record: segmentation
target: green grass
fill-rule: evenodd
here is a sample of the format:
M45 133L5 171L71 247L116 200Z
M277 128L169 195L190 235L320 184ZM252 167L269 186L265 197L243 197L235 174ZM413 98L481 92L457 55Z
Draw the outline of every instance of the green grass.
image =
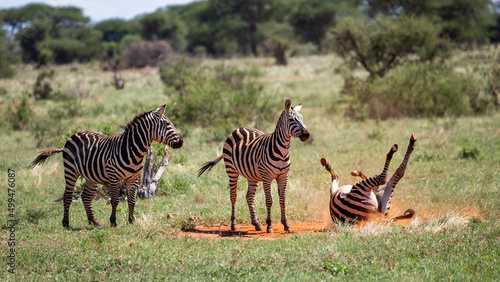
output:
M403 208L413 208L421 218L408 227L368 225L362 229L342 226L322 232L273 240L197 239L182 235L181 230L189 224L186 219L191 215L200 217L199 225L229 225L230 207L227 177L222 163L200 178L194 176L201 164L220 155L223 143L211 141L212 133L200 128L190 131L181 149L172 151L171 161L159 187L163 191L152 201L137 200L135 225L127 224L127 204L120 203L117 215L118 228L109 228L110 207L104 199L93 203L97 218L103 227L96 228L88 226L82 202L73 202L70 212L70 230L62 229L62 203L50 203L63 194L64 182L61 155L54 156L42 167L28 170L24 167L38 155L37 139L32 130L14 131L4 123L0 124L4 133L0 137L0 183L7 183L7 169L16 169L16 215L19 220L16 230L16 277L7 272L8 240L0 241L3 269L0 280L151 280L158 279L181 280L332 280L497 280L500 274L500 155L498 151L500 113L456 118L351 121L343 115L346 97L341 96L342 78L333 71L340 61L333 56L292 58L286 68L272 67L270 59L242 59L225 61L240 67L254 65L262 71L265 91L280 107L275 110L276 120L281 112L284 99L290 97L294 106L302 102L304 121L313 136L306 144L294 139L291 150L292 164L287 191L287 217L292 222L323 222L328 219L329 176L320 164L319 159L324 156L339 174L341 185L357 181L348 172L359 168L367 175L379 174L389 148L396 142L401 147L392 160L390 173L401 163L411 133L416 133L418 141L405 175L397 187L393 201ZM29 103L34 105L31 123L50 123L50 133L45 138L44 147L55 147L67 132L76 129L96 129L106 122L118 129L137 113L169 103L156 70L121 73L126 83L125 89L119 92L112 87L112 73L102 73L95 64L57 67L53 86L64 93L79 87L90 92L87 98L74 102L81 106L76 115L50 112L67 109L68 101L55 100L35 101L31 96ZM8 106L28 93L36 78L36 72L28 67L16 79L0 81L0 87L7 89L7 94L0 96L0 104ZM249 224L250 220L245 200L246 182L240 178L236 208L237 223ZM7 187L0 189L2 238L8 239ZM262 223L265 219L264 192L259 188L256 197L256 212ZM273 189L273 224L279 224L279 205L275 183ZM259 129L268 132L273 131L274 121ZM475 151L479 157L464 157L464 151ZM209 60L206 64L220 64ZM3 106L0 113L8 113Z

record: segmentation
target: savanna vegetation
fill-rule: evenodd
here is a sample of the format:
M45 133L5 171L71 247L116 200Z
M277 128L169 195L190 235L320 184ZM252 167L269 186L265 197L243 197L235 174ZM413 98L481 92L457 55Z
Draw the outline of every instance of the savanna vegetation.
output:
M273 1L204 1L161 9L129 21L115 19L91 24L79 8L31 4L21 8L0 11L4 26L0 48L0 142L1 224L2 280L160 280L321 280L340 279L375 280L497 280L500 274L500 155L497 150L500 131L498 88L500 84L500 51L494 46L498 36L497 14L491 1ZM109 228L106 188L101 186L93 208L103 227L89 227L82 204L76 197L70 211L70 229L61 227L62 203L53 201L63 195L64 178L61 156L53 156L44 166L29 170L25 167L45 148L62 147L69 136L80 130L97 130L109 135L119 131L134 115L167 104L166 114L184 135L184 147L172 151L168 169L159 182L154 200L137 200L135 225L127 224L127 203L118 205L117 228ZM325 229L307 234L295 234L272 240L193 237L195 226L229 226L230 204L227 177L221 164L199 179L196 173L201 164L220 154L225 137L237 127L248 126L271 132L287 98L303 105L301 112L312 137L306 142L292 141L292 163L287 191L287 215L293 231L294 223L308 222L323 223ZM417 217L406 226L370 223L360 228L332 223L328 211L330 177L318 160L326 156L344 185L358 181L348 173L356 168L368 175L379 173L388 149L395 143L404 149L412 132L419 137L404 178L398 184L393 201L396 209L414 208ZM236 210L238 225L251 224L245 201L246 181L240 178ZM263 190L259 188L255 203L258 219L263 222L266 210ZM273 183L273 225L279 225L280 214L276 187ZM393 172L403 158L402 150L396 153L389 172ZM15 275L9 272L10 254L15 253ZM115 87L117 71L126 86L121 90ZM79 179L75 192L81 192L85 183ZM155 143L154 152L161 152L163 147Z

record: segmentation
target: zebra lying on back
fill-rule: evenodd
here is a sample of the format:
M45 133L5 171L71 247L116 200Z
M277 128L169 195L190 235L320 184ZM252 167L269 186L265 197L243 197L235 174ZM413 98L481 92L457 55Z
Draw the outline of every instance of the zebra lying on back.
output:
M240 174L248 180L248 189L246 197L249 208L252 223L258 231L262 230L261 225L256 218L254 206L254 198L258 183L262 181L266 198L267 214L267 232L272 234L271 215L272 200L271 193L271 182L276 179L278 186L279 199L281 210L281 221L286 231L290 231L285 212L285 193L290 165L289 150L292 136L298 137L304 143L310 135L303 122L303 117L299 112L301 105L292 108L290 99L286 99L285 108L280 117L275 128L274 132L266 134L256 129L246 127L235 130L224 143L222 155L204 164L198 172L198 176L215 166L223 157L229 179L230 197L232 205L231 222L231 230L236 231L235 204L237 196L237 182Z
M332 176L332 183L330 191L331 196L330 201L330 212L332 220L336 221L352 223L365 220L382 215L386 216L390 208L390 203L395 187L399 181L404 175L409 158L414 148L417 138L414 133L411 138L403 161L387 183L386 182L388 168L393 155L398 149L397 144L393 145L386 158L384 168L381 174L368 178L360 171L356 170L350 173L354 176L360 176L363 180L353 185L346 185L338 188L338 176L331 168L327 161L323 157L320 162ZM414 217L414 210L408 209L403 215L392 219L392 221ZM386 184L379 189L379 186L385 184Z
M63 227L69 227L69 209L71 204L74 187L78 177L82 176L86 180L85 187L81 196L87 215L89 224L99 225L92 208L92 200L96 192L97 184L109 184L109 190L112 208L110 219L111 226L116 226L116 209L119 202L119 182L124 180L126 185L129 211L129 223L133 223L135 219L134 212L136 191L139 183L139 176L142 170L144 157L153 141L161 142L175 149L183 147L183 138L170 120L164 116L165 104L156 110L139 114L127 123L123 132L109 136L93 131L85 131L79 132L70 137L63 148L57 149L49 149L41 153L29 166L31 168L44 163L48 157L56 153L63 153L63 158L66 186L64 196L64 216L62 222Z

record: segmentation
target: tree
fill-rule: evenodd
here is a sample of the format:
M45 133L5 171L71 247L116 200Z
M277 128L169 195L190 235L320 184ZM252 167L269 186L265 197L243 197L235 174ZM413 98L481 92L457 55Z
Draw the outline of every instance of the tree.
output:
M367 12L372 17L379 13L394 16L404 15L425 16L432 19L438 24L442 26L441 36L449 38L454 41L463 43L486 42L489 35L488 28L495 25L495 11L494 6L491 0L443 0L439 1L429 0L366 0Z
M446 56L447 46L447 41L439 38L439 28L425 17L401 16L395 19L389 16L380 16L375 20L360 18L347 17L341 20L333 30L331 39L334 51L342 57L353 66L359 64L370 74L370 78L382 77L402 59L411 54L415 54L422 61L432 61L437 57L442 56Z
M294 29L295 34L299 35L303 41L314 43L317 47L318 51L321 52L322 48L321 43L325 35L327 28L334 23L335 19L336 8L335 1L309 0L299 1L290 15L290 22Z
M184 35L185 37L185 27L183 22L177 18L174 14L166 12L160 10L153 13L147 14L141 17L139 21L142 27L141 34L144 39L153 41L158 40L164 40L170 42L174 49L179 50L183 49L185 46Z
M131 28L129 22L121 19L112 19L108 20L105 20L98 23L93 27L102 33L102 37L103 41L108 42L120 42L124 36L131 33Z
M53 7L43 4L29 4L21 8L9 9L6 13L5 20L5 24L11 27L11 31L16 34L16 38L22 50L22 58L24 62L39 62L42 43L45 40L61 38L62 34L66 31L70 30L74 31L82 27L89 22L89 18L84 16L81 9L73 6L57 7Z

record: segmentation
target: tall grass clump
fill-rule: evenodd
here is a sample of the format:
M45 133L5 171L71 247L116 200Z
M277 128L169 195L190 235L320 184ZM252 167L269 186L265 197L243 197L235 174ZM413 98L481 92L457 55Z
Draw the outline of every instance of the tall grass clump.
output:
M217 139L225 138L234 129L243 126L258 126L273 118L273 106L269 101L269 97L262 95L263 85L257 79L259 74L252 70L246 71L233 66L218 65L213 67L207 66L202 66L195 62L180 60L179 62L169 65L165 64L160 67L160 76L162 81L167 88L166 93L171 99L169 112L173 119L183 121L178 126L185 132L189 132L188 127L192 126L213 128Z
M483 104L487 103L488 96L483 94L484 90L476 79L466 74L455 72L451 66L434 64L420 64L416 63L402 65L396 68L382 78L376 78L370 81L363 81L355 78L342 93L352 96L347 113L352 118L360 119L367 118L375 118L384 120L388 118L411 117L419 118L428 117L459 116L472 114L484 110L476 107L478 103Z

